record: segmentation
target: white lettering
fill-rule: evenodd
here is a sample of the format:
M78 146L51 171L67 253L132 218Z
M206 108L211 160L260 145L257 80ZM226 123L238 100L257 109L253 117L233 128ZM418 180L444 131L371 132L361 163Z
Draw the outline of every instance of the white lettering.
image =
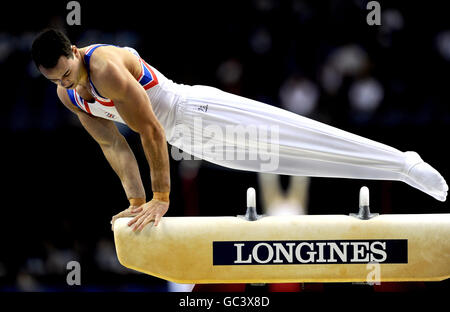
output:
M384 242L377 242L379 241L372 243L370 250L372 252L370 261L373 262L382 262L386 261L387 257L387 253L385 251L386 247L386 243ZM377 259L374 254L380 255L381 257L381 259ZM382 249L379 249L375 248L375 245L379 245Z
M351 244L354 248L353 253L353 257L351 260L351 262L368 262L369 260L369 256L365 251L369 249L369 243L367 242L352 242ZM359 258L359 256L364 256L362 255L366 254L366 257L362 258Z
M322 263L327 262L325 258L324 257L324 246L328 244L326 243L316 243L316 244L319 248L318 256L319 254L319 256L317 260L317 263Z
M280 250L283 255L285 260L289 263L292 263L293 261L293 248L295 245L295 243L288 243L285 245L289 247L289 251L287 251L284 245L280 243L274 243L275 251L276 253L275 260L272 262L277 263L281 263L285 262L281 259L280 258Z
M247 260L242 260L242 247L246 244L241 243L237 243L233 245L237 247L237 259L233 262L236 263L240 264L245 263L251 263L252 259L250 254Z
M314 262L314 255L317 253L312 251L314 248L314 247L313 243L302 242L296 247L295 252L296 257L299 262L304 263ZM307 246L309 247L311 251L309 251L306 253L310 256L308 260L304 260L301 256L301 249L303 246Z
M335 242L331 241L312 241L268 242L260 242L248 245L247 248L252 250L244 251L247 242L237 242L233 244L236 251L236 256L233 264L249 264L253 263L260 264L274 263L272 264L307 263L378 263L385 262L388 258L387 241L339 241Z
M267 263L271 261L274 255L274 252L272 246L266 243L258 243L253 249L252 255L256 262L261 263ZM260 246L264 246L267 248L268 252L268 256L266 260L261 260L258 255L258 250Z
M337 262L337 261L334 257L335 253L337 253L341 261L345 263L346 261L347 263L347 246L350 244L347 242L341 242L340 245L344 247L343 250L339 249L339 248L336 243L328 243L328 244L330 247L330 257L328 261L329 262Z

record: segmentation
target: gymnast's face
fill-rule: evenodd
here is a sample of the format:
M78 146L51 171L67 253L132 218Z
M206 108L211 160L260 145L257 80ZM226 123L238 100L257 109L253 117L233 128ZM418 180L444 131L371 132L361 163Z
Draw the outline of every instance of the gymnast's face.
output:
M56 84L61 86L67 89L75 89L79 82L80 82L83 65L80 52L75 46L72 46L72 55L67 57L61 55L55 67L51 68L44 68L43 66L39 66L40 72L48 79Z

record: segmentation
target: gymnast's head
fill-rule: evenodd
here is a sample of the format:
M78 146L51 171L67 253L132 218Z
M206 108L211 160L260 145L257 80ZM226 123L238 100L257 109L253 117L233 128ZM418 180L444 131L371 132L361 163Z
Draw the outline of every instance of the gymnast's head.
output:
M68 89L74 89L79 82L81 75L83 72L83 63L80 51L74 44L73 46L68 38L62 31L55 29L46 29L39 34L34 40L32 46L32 57L35 64L41 73L48 79L56 84Z

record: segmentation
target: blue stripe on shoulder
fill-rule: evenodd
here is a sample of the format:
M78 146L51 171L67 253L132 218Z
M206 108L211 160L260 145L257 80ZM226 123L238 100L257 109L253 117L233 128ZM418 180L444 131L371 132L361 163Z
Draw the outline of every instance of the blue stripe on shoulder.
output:
M153 80L153 78L150 72L146 66L142 64L143 70L144 70L144 74L140 81L140 84L143 86L147 84Z
M114 46L110 44L97 44L87 53L84 56L88 78L94 90L97 94L98 95L103 98L95 87L90 78L90 59L92 55L92 54L98 47L105 46Z
M85 63L88 71L89 73L89 67L90 59L92 54L98 47L105 46L112 46L109 44L98 44L94 46L89 52L84 55Z
M67 89L67 92L70 99L73 104L77 107L81 109L77 103L75 98L75 94L74 90L70 89Z

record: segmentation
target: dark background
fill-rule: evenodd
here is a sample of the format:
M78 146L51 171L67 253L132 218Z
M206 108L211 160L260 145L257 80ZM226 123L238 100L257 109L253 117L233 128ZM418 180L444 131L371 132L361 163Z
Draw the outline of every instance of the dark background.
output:
M0 229L0 291L44 291L75 290L66 284L66 263L74 259L82 264L82 290L139 290L166 291L172 288L164 281L123 268L117 263L110 224L111 216L126 208L128 203L120 183L95 142L56 98L55 85L41 77L30 60L30 48L34 35L47 26L63 28L74 44L81 47L94 43L107 43L134 47L145 60L175 82L210 85L273 105L286 108L282 93L291 82L307 82L312 90L308 107L294 107L309 117L406 151L415 150L448 180L450 173L447 164L450 154L447 148L450 121L449 98L450 41L449 8L444 2L380 1L382 12L382 26L368 26L366 0L302 1L255 0L251 1L126 1L119 2L81 1L81 26L68 26L66 3L25 3L16 1L0 12L0 57L1 89L0 122L2 141L2 225ZM237 215L245 213L246 189L251 186L259 192L257 174L220 168L203 162L197 174L192 175L177 161L171 160L172 186L170 216L196 215L207 216ZM370 187L372 212L385 213L448 213L450 206L400 182L312 178L309 195L308 214L346 214L357 211L359 188L364 185ZM147 192L151 191L148 167L137 135L121 128L137 157ZM367 90L377 98L365 106L352 97L352 87L366 79L376 82ZM449 282L425 283L420 287L447 288ZM344 59L353 61L360 60L353 70L343 69ZM282 177L283 188L288 186L289 178ZM359 287L348 285L335 285L330 287Z

